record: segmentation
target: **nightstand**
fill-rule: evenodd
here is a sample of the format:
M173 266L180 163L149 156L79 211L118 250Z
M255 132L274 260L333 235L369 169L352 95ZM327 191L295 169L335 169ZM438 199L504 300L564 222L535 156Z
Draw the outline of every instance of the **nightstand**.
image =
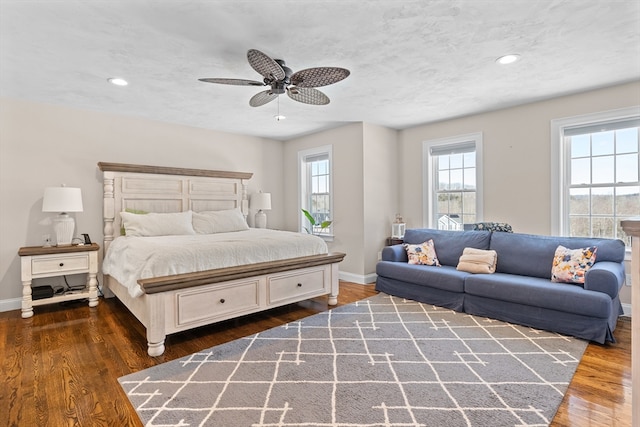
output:
M97 281L96 277L98 270L98 255L99 245L94 243L90 245L76 246L46 247L37 246L31 247L23 247L19 249L18 253L21 258L21 277L23 288L22 295L22 318L28 318L33 316L33 306L88 298L90 307L98 306ZM36 300L32 299L31 279L69 275L88 274L85 289L69 291L61 295Z

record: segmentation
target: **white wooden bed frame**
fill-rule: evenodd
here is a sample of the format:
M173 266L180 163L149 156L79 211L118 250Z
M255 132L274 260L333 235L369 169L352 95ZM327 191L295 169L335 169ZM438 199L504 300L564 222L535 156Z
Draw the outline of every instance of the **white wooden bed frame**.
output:
M343 253L325 254L161 277L138 280L144 292L141 297L131 298L127 288L108 275L104 276L105 295L114 294L136 317L146 328L149 356L163 355L166 335L322 295L329 294L328 303L335 306L339 290L338 264L345 257ZM99 162L98 167L103 173L104 208L103 213L104 236L103 249L105 254L112 240L120 234L121 223L119 212L129 209L153 212L207 211L240 208L246 218L248 211L246 184L253 174L246 173L162 167Z

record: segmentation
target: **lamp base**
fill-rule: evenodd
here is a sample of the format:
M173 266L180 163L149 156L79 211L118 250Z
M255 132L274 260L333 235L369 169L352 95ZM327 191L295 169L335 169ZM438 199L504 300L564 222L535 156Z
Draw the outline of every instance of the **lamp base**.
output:
M73 235L75 227L75 223L74 219L70 217L65 213L60 213L57 217L53 219L55 234L56 232L56 240L57 246L70 246L72 243Z
M255 215L255 228L266 228L267 222L267 217L265 213L261 210L259 210Z

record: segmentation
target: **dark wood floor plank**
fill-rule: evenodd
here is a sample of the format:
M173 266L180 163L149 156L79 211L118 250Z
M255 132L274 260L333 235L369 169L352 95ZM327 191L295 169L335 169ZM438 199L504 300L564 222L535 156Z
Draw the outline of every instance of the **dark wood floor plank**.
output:
M156 358L148 357L145 330L117 299L101 299L98 307L90 308L83 301L35 307L33 318L21 319L19 310L0 313L0 352L3 386L0 390L0 426L143 426L117 380L121 376L274 327L329 309L326 296L169 336L165 354ZM559 410L551 425L555 427L576 426L630 426L631 412L631 322L622 318L615 333L618 343L605 345L589 344ZM376 294L373 287L341 282L339 306Z

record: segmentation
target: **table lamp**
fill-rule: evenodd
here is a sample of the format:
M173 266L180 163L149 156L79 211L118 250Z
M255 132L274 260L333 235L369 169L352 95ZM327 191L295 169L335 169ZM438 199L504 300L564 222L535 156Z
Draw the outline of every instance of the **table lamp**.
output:
M271 194L260 191L259 193L255 193L251 196L250 201L250 208L259 210L255 215L255 228L266 228L267 220L266 213L263 211L271 209Z
M51 187L45 188L44 194L42 212L57 212L60 214L53 220L57 246L67 246L71 245L74 233L75 225L75 220L66 213L71 212L83 212L83 207L81 189L79 188L65 187L64 185L60 187Z

